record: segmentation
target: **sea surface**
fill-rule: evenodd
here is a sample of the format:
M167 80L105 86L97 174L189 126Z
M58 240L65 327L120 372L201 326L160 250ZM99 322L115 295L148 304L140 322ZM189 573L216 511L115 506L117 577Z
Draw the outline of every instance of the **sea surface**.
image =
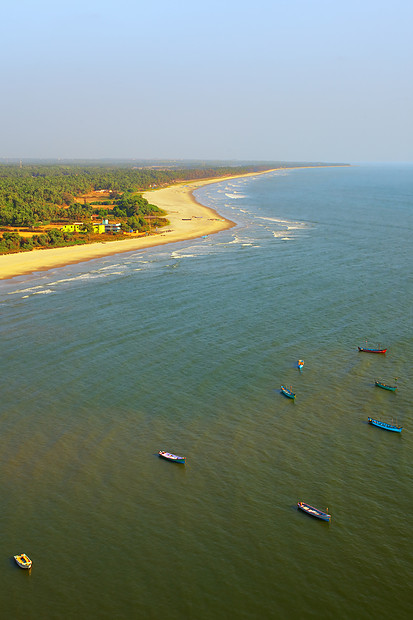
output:
M412 301L413 164L289 170L216 183L196 191L197 200L237 223L237 227L205 238L113 256L0 282L1 389L0 410L0 618L24 619L134 618L141 620L308 619L406 619L412 617L413 518ZM318 521L297 510L297 501L307 502L332 514L331 524ZM368 416L404 426L401 434L387 432L367 424ZM17 568L12 555L25 552L34 560L30 573ZM167 462L156 455L162 449L188 458L185 466ZM364 344L387 347L386 356L357 352ZM374 387L375 378L399 386L395 394ZM292 386L297 398L290 401L280 393L280 385ZM299 358L306 362L301 373L296 366Z

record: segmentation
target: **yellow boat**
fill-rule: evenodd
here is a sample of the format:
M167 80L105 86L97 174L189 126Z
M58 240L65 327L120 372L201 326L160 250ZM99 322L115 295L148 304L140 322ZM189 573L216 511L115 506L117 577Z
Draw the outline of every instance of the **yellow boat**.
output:
M19 567L25 569L30 569L32 566L32 560L25 554L21 554L19 555L15 555L14 558Z

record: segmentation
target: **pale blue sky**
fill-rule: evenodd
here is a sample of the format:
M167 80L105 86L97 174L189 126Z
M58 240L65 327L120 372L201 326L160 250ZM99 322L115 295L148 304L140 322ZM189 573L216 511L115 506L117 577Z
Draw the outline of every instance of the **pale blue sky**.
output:
M174 0L1 0L0 38L2 65L0 108L0 157L125 158L174 158L350 162L355 161L413 161L413 3L409 0L341 0L211 0L207 2Z

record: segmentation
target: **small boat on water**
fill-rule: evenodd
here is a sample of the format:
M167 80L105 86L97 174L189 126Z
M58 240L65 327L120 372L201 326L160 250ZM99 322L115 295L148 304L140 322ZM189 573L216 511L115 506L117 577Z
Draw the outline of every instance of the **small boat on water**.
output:
M377 348L377 349L365 347L362 347L358 346L359 353L360 352L366 352L380 354L385 354L387 350L388 349Z
M391 386L384 383L380 381L376 380L375 382L375 386L382 388L386 390L393 391L393 392L396 391L397 387L398 386Z
M15 555L14 558L19 567L25 569L30 569L32 566L32 560L25 554L21 554L19 555Z
M403 427L397 425L391 424L386 423L381 421L370 418L368 418L368 423L377 427L381 428L385 430L401 433Z
M303 368L304 364L304 360L298 360L298 361L297 365L300 370Z
M301 510L307 514L318 519L320 519L326 521L330 521L331 519L331 515L330 515L326 512L320 510L304 502L298 502L297 506Z
M164 451L159 451L158 453L160 457L170 461L182 464L186 464L186 457L182 456L178 456Z
M287 397L293 399L295 399L295 393L291 392L293 391L289 389L284 386L281 385L281 392Z

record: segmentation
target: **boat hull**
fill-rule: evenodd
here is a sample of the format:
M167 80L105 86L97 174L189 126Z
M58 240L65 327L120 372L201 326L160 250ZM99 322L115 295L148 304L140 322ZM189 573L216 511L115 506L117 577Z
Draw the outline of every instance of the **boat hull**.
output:
M186 457L180 456L175 455L164 451L159 451L158 454L160 457L169 461L180 464L185 464L186 462Z
M317 509L310 505L303 502L299 502L298 501L297 506L300 510L304 512L310 516L320 520L326 521L330 521L331 519L331 515L318 509Z
M289 390L283 386L281 386L281 391L286 397L291 399L295 399L295 394L290 390Z
M23 569L30 569L32 566L32 562L29 557L25 554L22 554L14 556L14 558L18 566Z
M387 350L388 349L373 349L361 347L358 347L359 352L364 352L380 354L385 354Z
M401 433L402 429L403 428L397 425L393 425L377 420L370 418L368 418L368 423L381 429L393 432Z
M396 391L397 387L398 386L390 386L378 381L375 381L375 386L376 386L389 391Z

